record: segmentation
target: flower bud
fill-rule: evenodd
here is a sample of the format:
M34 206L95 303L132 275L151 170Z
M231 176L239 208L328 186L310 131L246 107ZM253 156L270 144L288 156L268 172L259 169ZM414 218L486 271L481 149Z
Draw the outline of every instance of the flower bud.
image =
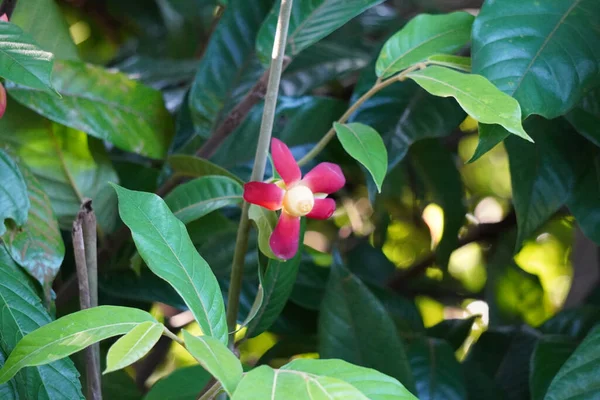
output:
M287 191L284 197L282 204L284 211L290 215L296 217L304 216L311 212L314 206L314 195L308 187L302 185L298 185Z
M6 91L3 85L0 82L0 117L1 119L4 114L6 109L7 101Z

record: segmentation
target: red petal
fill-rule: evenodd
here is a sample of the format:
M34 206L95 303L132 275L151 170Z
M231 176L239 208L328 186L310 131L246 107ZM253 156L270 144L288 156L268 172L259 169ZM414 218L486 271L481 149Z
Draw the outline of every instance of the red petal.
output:
M0 21L9 22L7 14L2 14L0 17Z
M281 141L273 137L271 144L271 152L275 168L288 187L298 182L301 178L301 171L289 148Z
M7 103L7 99L6 92L4 87L0 82L0 117L1 119L4 114L6 109Z
M278 222L270 238L270 246L275 256L281 259L288 260L294 257L298 250L300 230L300 217L294 217L282 211Z
M330 218L334 212L336 208L336 204L334 200L330 198L321 199L315 198L314 206L310 213L307 214L306 217L314 219L320 219L322 220Z
M255 204L270 210L277 210L281 208L283 198L285 193L283 189L272 183L256 182L249 182L244 185L244 189L243 196L244 200L250 203Z
M324 162L319 164L308 173L305 176L302 180L303 185L304 184L315 193L323 193L330 194L339 190L345 185L345 178L340 167L332 163Z

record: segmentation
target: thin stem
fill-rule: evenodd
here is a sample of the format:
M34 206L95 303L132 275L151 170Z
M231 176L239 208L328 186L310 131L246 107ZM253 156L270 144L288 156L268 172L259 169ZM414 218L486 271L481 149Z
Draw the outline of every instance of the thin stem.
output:
M374 85L374 86L365 93L339 118L338 123L345 123L360 106L378 92L396 82L405 80L409 73L425 67L427 63L420 63L410 67L399 74L382 81L379 78ZM318 155L329 143L335 136L336 132L333 126L321 139L303 158L298 161L298 165L302 166L306 164Z
M208 390L199 397L198 396L198 400L207 400L214 399L218 393L222 390L222 385L218 382L215 383L215 384L211 386Z
M251 181L261 181L264 175L274 120L281 75L283 67L285 48L293 0L282 0L276 30L269 76L262 119L253 169L251 177ZM246 202L243 206L235 247L228 297L227 320L229 332L234 332L236 327L245 256L248 245L248 236L250 224L248 217L249 206ZM230 333L229 338L229 344L233 349L235 333Z
M176 342L185 348L186 348L186 346L183 340L173 333L168 329L165 326L163 334Z

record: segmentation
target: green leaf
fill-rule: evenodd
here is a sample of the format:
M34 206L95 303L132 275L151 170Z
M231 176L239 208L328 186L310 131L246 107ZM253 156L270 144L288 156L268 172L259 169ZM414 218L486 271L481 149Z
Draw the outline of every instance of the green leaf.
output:
M196 250L183 223L175 217L161 198L154 194L133 191L114 185L119 199L119 212L122 220L131 230L135 244L143 260L154 273L171 284L186 303L205 334L227 343L227 329L222 295L216 279L209 266Z
M80 311L67 315L47 324L28 334L20 340L10 355L4 366L0 371L0 383L4 383L14 376L23 367L44 365L66 357L104 339L127 333L139 324L147 321L156 322L150 314L144 311L132 308L113 306L99 306Z
M542 333L553 335L561 335L568 336L579 341L583 340L584 338L594 326L600 322L600 307L589 305L583 305L583 306L561 310L561 311L538 328Z
M290 296L294 286L302 257L303 247L303 239L306 228L306 219L303 218L301 222L300 237L301 238L298 250L295 256L291 259L287 261L282 261L269 259L266 269L259 267L259 271L260 285L264 291L262 303L255 317L248 327L247 336L251 338L257 336L268 329L280 315Z
M433 201L443 209L444 215L444 221L442 237L437 247L437 262L443 267L447 266L451 254L458 246L458 233L465 220L466 210L464 202L464 191L461 178L452 154L447 150L435 139L421 141L412 146L410 160L417 174L431 195Z
M595 144L596 146L600 146L600 86L587 94L565 117L576 130L579 133Z
M322 39L367 9L384 1L382 0L314 0L310 1L297 1L292 4L292 13L289 25L285 54L293 58L303 50ZM263 64L267 65L271 57L280 5L277 1L273 8L261 27L256 40L256 48L259 58Z
M529 381L531 396L531 400L543 400L546 394L548 388L552 380L562 366L576 348L577 344L573 339L566 336L543 336L536 345L531 357L531 361Z
M329 399L344 400L348 399L357 400L368 400L358 389L341 380L333 378L289 370L274 370L267 366L260 366L245 374L231 400L262 400L266 399L277 400L300 400Z
M521 122L521 110L518 102L514 99L499 90L483 76L461 73L447 68L436 66L431 66L422 70L409 73L407 77L411 78L431 94L442 97L454 97L464 110L478 122L490 124L499 124L512 133L524 139L531 141L531 139L523 129Z
M471 157L467 163L471 163L477 160L505 139L510 136L510 132L500 125L478 124L479 141L473 155Z
M103 376L101 380L101 385L103 398L109 399L116 398L120 400L141 400L142 396L141 392L136 385L133 378L124 370L120 370L109 375Z
M16 6L10 21L19 26L26 32L31 35L36 42L45 50L55 55L58 60L79 60L77 48L72 39L69 31L69 27L61 10L54 0L20 0Z
M14 381L10 381L0 385L0 398L8 400L18 400L19 398L18 390ZM3 366L6 358L1 348L0 349L0 368Z
M452 54L464 47L470 41L471 29L474 18L471 14L464 12L454 12L454 13L438 15L420 14L407 23L402 29L387 40L382 49L376 64L376 75L381 78L387 78L419 62L424 61L429 57L438 53Z
M108 186L107 182L118 182L118 177L113 168L102 143L93 138L89 138L82 132L51 123L38 115L15 102L13 102L0 122L0 143L7 146L33 173L50 199L52 207L62 229L70 230L81 203L85 197L93 199L93 205L100 227L106 232L111 232L116 223L116 196L113 189Z
M218 126L233 107L239 103L260 77L264 70L256 57L254 49L256 36L260 25L268 13L274 1L270 0L260 0L250 2L246 0L231 0L211 37L201 62L194 82L190 90L189 104L198 135L205 138Z
M296 359L280 368L283 370L290 370L304 372L316 375L326 376L344 381L348 383L360 391L363 395L372 400L416 400L416 397L410 393L399 381L373 369L357 366L341 360L324 360Z
M5 78L19 84L38 89L43 90L55 95L50 80L54 60L52 54L41 49L30 35L23 32L21 28L11 23L0 22L0 75Z
M27 218L27 222L21 227L10 227L2 239L12 258L32 276L40 282L46 294L46 300L50 299L50 287L62 264L65 253L65 248L56 218L50 204L50 199L34 175L25 165L21 164L19 167L26 183L31 206Z
M153 158L159 159L165 157L172 134L173 126L171 117L165 107L161 93L129 79L123 74L111 72L99 67L77 62L57 62L54 67L52 82L54 86L62 95L62 100L39 91L20 86L8 85L7 89L10 95L25 106L50 119L59 123L85 132L97 138L111 142L118 148Z
M575 218L580 228L588 238L592 239L595 243L600 243L600 211L597 206L600 199L600 154L597 154L592 160L591 164L585 174L577 180L571 194L567 200L566 204L569 210Z
M230 178L241 184L244 182L238 177L223 168L216 165L205 159L193 156L178 154L168 156L167 162L176 175L188 177L202 177L212 175L225 176Z
M0 307L3 311L0 323L0 330L2 334L0 340L0 354L7 354L14 353L18 342L26 335L53 321L38 297L36 289L22 269L16 265L2 246L0 246L0 299ZM3 391L8 386L15 387L22 396L16 398L39 399L53 399L58 398L83 399L79 375L70 359L61 359L48 364L20 370L7 385L0 384L0 398L6 398Z
M254 221L255 224L258 231L258 244L260 251L270 259L279 260L272 251L269 243L270 237L277 223L278 216L277 216L276 212L268 210L256 205L250 205L248 214L250 220Z
M125 335L115 342L110 348L107 355L107 363L106 368L103 374L111 372L127 367L145 356L159 340L165 328L163 324L149 321L140 324L135 327Z
M299 269L290 298L290 301L304 308L314 310L318 310L324 295L329 275L329 267L321 267L309 261L303 260L299 264Z
M332 267L326 293L322 303L319 318L319 353L322 358L339 358L361 366L373 368L397 379L414 394L414 382L406 354L393 322L383 305L358 278L348 272L344 266L335 263Z
M387 159L387 151L379 133L369 126L359 123L340 124L336 122L334 126L337 136L346 152L367 168L375 181L379 192L381 192L381 187L387 171L388 160Z
M478 317L476 316L464 319L448 319L443 321L432 327L427 329L427 336L446 340L451 345L454 350L458 350L469 336L474 322Z
M544 2L509 0L500 2L485 2L473 25L472 44L473 72L485 76L502 91L514 97L521 105L524 118L536 113L550 119L565 113L577 103L585 90L600 82L600 33L596 24L591 22L600 20L600 8L595 0L568 0ZM513 58L505 55L519 55ZM527 26L526 32L522 26Z
M172 372L172 373L156 382L150 389L143 400L163 400L168 398L170 400L190 400L196 398L210 380L211 376L203 367L199 365L188 367L180 368Z
M198 178L180 185L167 195L164 200L176 217L186 224L220 208L240 203L242 201L243 187L236 181L224 176L205 176L207 177Z
M461 366L456 359L454 352L448 343L438 339L426 338L421 338L410 342L408 349L408 353L417 389L417 395L420 400L432 400L436 399L443 400L461 400L467 398L466 393L465 380Z
M596 398L598 394L598 389L600 386L600 381L597 368L600 362L600 326L592 330L571 356L567 360L556 375L548 388L545 400L588 399Z
M443 66L465 72L471 72L471 58L467 57L451 55L443 54L436 54L427 58L427 62L434 65Z
M8 219L12 220L17 226L22 226L27 222L28 214L30 207L30 201L28 196L28 192L25 180L15 161L4 151L0 148L0 181L2 181L2 189L0 192L0 235L3 235L6 231L5 221Z
M242 378L243 371L242 366L239 360L223 343L216 339L206 336L195 336L183 329L184 340L187 349L194 358L212 375L220 382L225 390L229 395L233 394Z

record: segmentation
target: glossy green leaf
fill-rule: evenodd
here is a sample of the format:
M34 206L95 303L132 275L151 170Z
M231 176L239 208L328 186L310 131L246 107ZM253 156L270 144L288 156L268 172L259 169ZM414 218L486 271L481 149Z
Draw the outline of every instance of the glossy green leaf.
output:
M27 221L30 203L27 186L22 173L17 164L6 152L0 149L0 180L2 183L2 189L0 192L0 236L6 232L6 220L9 219L18 226L24 225Z
M180 154L176 154L168 157L167 162L176 175L188 177L202 177L212 175L225 176L230 178L241 184L244 182L239 178L225 169L214 164L207 160L198 157Z
M130 228L138 251L145 262L154 273L171 284L188 306L204 333L227 343L227 329L222 295L216 279L209 266L195 249L183 223L174 216L162 199L155 194L131 191L115 185L119 200L119 212L122 220Z
M291 260L283 261L269 259L268 264L265 269L259 266L259 272L260 284L264 292L262 303L257 312L255 317L248 327L247 336L252 338L269 329L281 313L289 298L293 289L298 272L304 246L302 239L306 230L306 219L302 219L301 223L299 248L295 256Z
M0 398L8 400L18 400L19 398L18 390L16 386L16 382L12 381L8 382L0 385ZM1 348L0 349L0 368L3 366L6 358Z
M382 2L384 0L311 0L293 2L285 54L292 58L308 47L322 39L367 9ZM259 58L266 66L271 58L280 3L277 2L261 27L256 40L256 47Z
M322 358L339 358L361 366L373 368L397 379L412 392L416 388L403 344L399 337L393 322L382 304L357 277L349 273L344 266L335 263L332 267L326 293L322 303L319 318L319 353Z
M52 82L57 91L62 95L61 99L25 87L12 85L7 86L8 91L16 100L40 114L59 123L85 132L100 139L108 141L121 149L154 158L162 158L166 153L172 134L173 124L170 116L165 108L161 93L130 80L123 74L111 72L99 67L76 62L56 62L52 77Z
M600 87L590 91L565 117L578 132L596 145L596 146L600 146Z
M211 212L224 207L239 204L242 200L243 188L238 182L227 177L223 176L205 176L207 177L198 178L180 185L175 188L164 200L175 216L185 223L193 221Z
M5 22L0 22L0 76L19 84L38 89L47 91L55 95L50 80L54 59L52 54L40 48L30 35L24 33L20 27L14 24Z
M485 76L501 90L517 99L521 105L524 118L535 113L550 119L565 113L576 104L586 89L600 82L600 34L596 24L591 22L600 20L600 8L595 0L567 0L544 2L510 0L499 2L486 1L473 26L473 72ZM519 55L509 57L505 55Z
M0 341L0 354L6 354L15 353L17 344L24 336L51 322L51 318L37 295L37 290L23 270L16 265L2 246L0 246L0 307L3 311L0 326L2 337ZM8 384L0 384L0 397L10 399L4 395L8 387L13 387L21 395L15 398L39 399L44 398L50 399L59 398L82 399L81 386L79 379L79 374L71 360L64 358L48 364L20 370ZM5 366L6 360L0 363Z
M427 336L446 340L452 347L455 351L460 348L468 337L475 321L478 317L476 316L464 319L447 319L439 323L432 327L427 329Z
M591 331L559 370L548 388L545 400L588 399L592 399L597 398L600 385L600 379L598 375L598 366L600 362L600 326L598 326Z
M115 342L110 348L107 355L106 368L104 374L124 368L134 363L146 355L158 341L163 333L165 328L163 324L149 321L140 324L135 327L125 335Z
M258 231L258 245L261 252L262 253L271 259L278 260L271 249L269 241L272 233L277 223L278 218L277 213L266 209L256 205L250 205L248 214L250 219L254 222Z
M600 308L592 305L583 305L581 306L562 310L553 317L542 324L538 329L545 334L567 336L579 341L584 339L584 338L594 326L600 322Z
M529 381L531 396L531 400L543 400L550 384L554 377L565 362L577 347L577 343L573 339L566 336L559 336L549 335L541 337L536 345L531 358Z
M466 393L465 380L462 369L455 356L452 347L447 343L438 339L426 338L421 338L410 342L408 349L408 354L417 389L417 395L420 400L454 400L452 399L461 400L467 398Z
M350 384L338 379L296 371L280 369L275 370L267 366L260 366L247 373L241 381L231 400L262 400L266 399L277 400L287 400L291 399L298 400L328 399L343 400L349 399L358 400L367 400L368 398Z
M351 364L342 360L324 360L296 359L280 368L284 370L290 370L304 372L316 375L326 376L344 381L348 383L357 389L368 398L372 400L416 400L416 397L399 382L395 379L373 369L366 368Z
M168 398L170 400L191 400L197 397L212 377L201 365L181 368L177 369L165 377L156 382L150 389L143 400L163 400Z
M304 308L314 310L318 310L324 295L329 275L329 267L321 267L307 260L302 260L299 265L299 269L290 298L290 301Z
M437 247L437 260L440 266L447 267L451 253L458 247L458 234L465 221L466 209L464 202L464 191L460 175L456 167L456 163L452 154L445 149L438 141L431 139L418 142L411 149L410 160L417 174L431 196L433 201L443 209L444 215L444 227L441 239Z
M231 396L234 392L238 384L242 378L243 371L242 366L239 360L223 343L216 339L208 336L195 336L183 329L184 340L187 349L194 358L213 376L221 383L226 392Z
M600 211L597 206L600 199L600 156L598 153L591 161L587 170L582 177L577 180L571 194L567 200L566 204L569 210L575 218L580 228L588 238L592 239L595 243L600 243ZM581 160L582 164L585 161Z
M31 35L38 44L45 50L55 55L58 60L78 60L79 58L76 46L72 40L67 22L63 13L55 0L21 0L17 3L10 21L19 26L26 32Z
M127 333L141 323L149 321L156 322L150 314L142 310L117 306L98 306L67 315L45 325L23 337L11 353L4 366L0 371L0 383L4 383L11 378L21 369L28 366L35 366L47 364L66 357L104 339Z
M273 0L261 0L250 2L246 0L231 0L225 10L211 38L203 57L190 92L189 103L194 123L201 137L207 137L223 120L228 113L246 94L254 85L264 71L255 54L255 41L260 25L268 13L273 3Z
M50 199L52 207L62 229L70 230L83 198L87 197L92 199L99 226L106 232L111 232L116 223L116 196L113 189L109 187L108 182L118 182L118 177L113 169L102 143L92 138L88 138L84 133L51 123L38 115L13 101L11 105L0 121L0 143L7 146L33 173Z
M376 64L376 73L378 77L387 78L419 62L424 61L429 57L438 53L452 54L464 47L470 41L471 29L474 18L471 14L464 12L457 12L453 13L437 15L421 14L411 20L397 33L387 40L382 49Z
M469 164L477 160L501 142L510 136L510 132L500 125L479 124L478 126L479 140L474 153L468 161Z
M427 58L427 62L434 65L443 66L461 71L467 72L471 72L471 58L469 57L451 55L443 54L436 54Z
M27 167L21 164L19 168L23 174L26 185L31 206L27 218L27 222L21 227L11 226L2 239L12 258L42 285L46 294L46 300L50 299L50 287L62 264L65 253L65 248L56 218L52 209L50 199L41 186L37 179Z
M514 99L499 90L483 76L461 73L447 68L436 66L431 66L422 70L409 73L407 76L412 79L431 94L443 97L454 97L464 110L478 122L490 124L499 124L512 133L524 139L531 141L531 139L523 129L521 122L521 110L518 102Z
M344 124L334 123L334 127L338 138L346 152L367 168L371 174L380 193L387 170L388 161L387 158L387 151L379 133L369 126L359 123L354 123Z
M517 240L518 244L531 235L557 211L564 205L576 184L590 164L584 161L592 159L592 149L585 139L573 132L566 122L559 120L550 121L532 117L527 120L525 126L537 143L531 144L512 138L506 139L506 149L509 156L514 205L516 211L519 231Z

